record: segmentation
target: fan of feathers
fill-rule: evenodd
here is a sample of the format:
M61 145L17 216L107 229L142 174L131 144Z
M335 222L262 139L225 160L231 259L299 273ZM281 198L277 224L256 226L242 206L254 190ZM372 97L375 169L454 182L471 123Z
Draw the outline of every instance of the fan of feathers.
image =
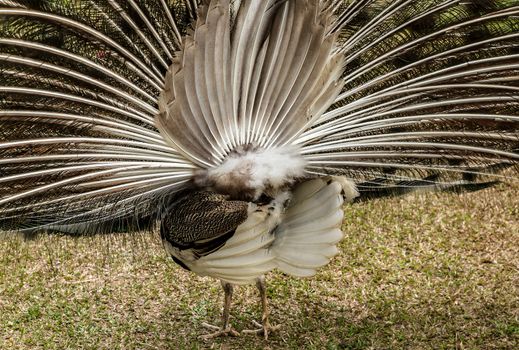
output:
M227 297L232 294L232 285L256 282L264 293L264 274L275 268L294 276L309 277L337 253L344 202L365 201L377 196L398 195L417 190L453 191L478 190L502 181L518 181L519 164L519 3L515 0L140 0L0 0L0 229L29 237L45 232L85 235L160 231L166 249L179 264L196 273L221 279ZM228 303L224 309L224 325L215 335L234 334L228 323ZM270 330L265 298L262 333L266 336Z

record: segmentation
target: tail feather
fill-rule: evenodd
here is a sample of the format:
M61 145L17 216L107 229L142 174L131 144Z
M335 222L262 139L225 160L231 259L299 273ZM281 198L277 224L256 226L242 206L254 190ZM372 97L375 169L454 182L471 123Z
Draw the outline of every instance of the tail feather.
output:
M512 1L398 1L390 3L379 1L360 1L341 8L337 25L341 32L341 49L346 54L345 87L333 106L317 122L316 126L306 131L297 142L302 145L303 153L310 164L309 171L316 174L344 174L360 181L385 176L386 170L394 169L398 175L418 180L436 173L439 181L447 182L458 173L480 167L481 182L494 177L493 165L504 161L517 166L519 158L515 152L519 141L519 129L517 91L519 23L517 16L519 9ZM454 166L450 165L453 160L463 160Z
M203 6L193 33L187 36L178 61L169 70L167 84L161 98L160 113L157 119L157 126L166 139L189 159L200 166L209 167L221 164L227 154L241 145L255 144L263 148L282 147L292 142L324 112L339 93L343 84L339 79L342 72L342 55L334 52L336 35L329 32L332 21L331 12L323 11L320 2L315 0L285 1L275 0L242 2L233 22L229 12L229 0L219 0Z
M1 1L0 19L0 191L1 229L23 229L27 231L52 230L78 234L133 230L150 227L170 195L185 186L195 167L177 151L168 145L154 127L154 117L158 112L157 97L164 85L164 74L174 53L181 48L181 36L189 25L183 18L194 10L182 1L166 6L166 0L154 1L71 1L65 5L58 1Z
M334 182L329 185L324 187L319 191L303 201L298 201L296 205L286 212L285 220L288 220L291 224L296 225L299 220L305 220L307 214L310 214L316 210L316 202L325 203L332 202L331 206L340 207L342 204L342 198L336 194L341 192L343 187L338 183ZM329 208L323 208L319 214L314 214L317 216L329 213Z
M302 184L296 189L292 201L282 222L275 231L276 238L270 250L275 257L275 262L280 270L289 274L302 277L307 277L316 273L317 268L324 266L339 252L336 245L343 237L341 229L343 214L342 208L343 202L343 187L340 182L334 181L330 183L320 180L314 180Z
M281 148L293 149L304 168L300 178L340 175L353 179L367 196L418 189L451 190L484 188L498 181L517 180L519 171L519 16L519 7L515 1L500 0L352 1L333 0L203 1L188 0L64 1L0 0L0 229L59 230L69 233L102 233L150 226L173 194L190 186L193 175L222 164L236 148L256 144L272 153ZM315 193L307 187L301 194L311 197ZM331 223L336 219L332 216L321 219ZM293 202L301 202L296 190ZM320 187L319 179L311 186Z

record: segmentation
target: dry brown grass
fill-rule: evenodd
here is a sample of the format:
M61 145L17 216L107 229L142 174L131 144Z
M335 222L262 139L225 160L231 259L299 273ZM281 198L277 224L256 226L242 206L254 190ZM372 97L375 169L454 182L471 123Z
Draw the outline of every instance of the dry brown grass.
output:
M17 240L0 240L0 349L189 349L193 348L238 349L284 348L327 349L518 349L519 341L519 186L504 186L467 194L415 194L400 198L382 199L348 207L344 225L346 237L342 243L342 253L313 279L298 280L275 273L269 277L269 293L273 310L272 321L284 327L267 342L258 337L247 336L204 343L196 337L205 331L199 326L202 321L218 323L222 298L218 282L185 272L171 262L154 237L136 237L128 240L114 239L110 241L51 237L28 243ZM260 312L255 289L251 286L238 289L231 318L237 329L249 328Z

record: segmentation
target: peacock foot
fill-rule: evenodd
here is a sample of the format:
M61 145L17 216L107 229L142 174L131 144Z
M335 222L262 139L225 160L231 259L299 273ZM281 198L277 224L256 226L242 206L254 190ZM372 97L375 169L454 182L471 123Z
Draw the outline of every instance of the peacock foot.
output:
M228 325L224 328L215 326L207 323L202 323L202 326L209 329L214 331L215 332L200 336L200 338L206 341L212 339L220 337L227 337L231 336L236 337L240 335L240 333L233 329L232 326Z
M272 326L267 319L261 324L258 322L253 320L254 325L259 328L248 330L243 330L242 333L247 334L252 334L263 335L265 340L268 340L268 336L271 332L278 331L281 327L281 325L278 325Z

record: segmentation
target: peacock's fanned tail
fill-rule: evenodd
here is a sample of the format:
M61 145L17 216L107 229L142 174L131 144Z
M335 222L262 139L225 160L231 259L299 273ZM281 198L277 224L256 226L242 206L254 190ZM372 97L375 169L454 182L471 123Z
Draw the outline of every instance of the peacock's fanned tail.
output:
M128 225L144 225L155 215L169 195L179 189L188 181L195 166L167 144L154 127L154 118L158 111L157 98L164 86L164 76L176 51L181 48L182 34L196 15L193 2L175 2L173 7L166 1L2 1L0 13L0 206L2 227L56 229L67 232L92 233L128 229Z
M345 174L357 180L360 191L366 192L411 187L427 187L450 188L462 185L504 179L495 173L505 168L514 167L516 177L519 158L519 4L515 1L354 1L340 8L336 27L340 32L340 49L345 55L344 88L331 107L319 120L296 141L309 163L307 171L319 174L334 172Z
M270 0L266 1L188 0L66 0L60 1L0 0L0 229L55 230L72 233L95 233L141 229L153 222L171 196L188 185L196 172L219 165L237 148L250 145L264 149L297 148L307 176L344 174L356 181L361 192L370 193L425 187L447 189L462 186L479 186L517 175L519 160L519 4L514 0L354 0ZM510 167L513 172L498 173Z

